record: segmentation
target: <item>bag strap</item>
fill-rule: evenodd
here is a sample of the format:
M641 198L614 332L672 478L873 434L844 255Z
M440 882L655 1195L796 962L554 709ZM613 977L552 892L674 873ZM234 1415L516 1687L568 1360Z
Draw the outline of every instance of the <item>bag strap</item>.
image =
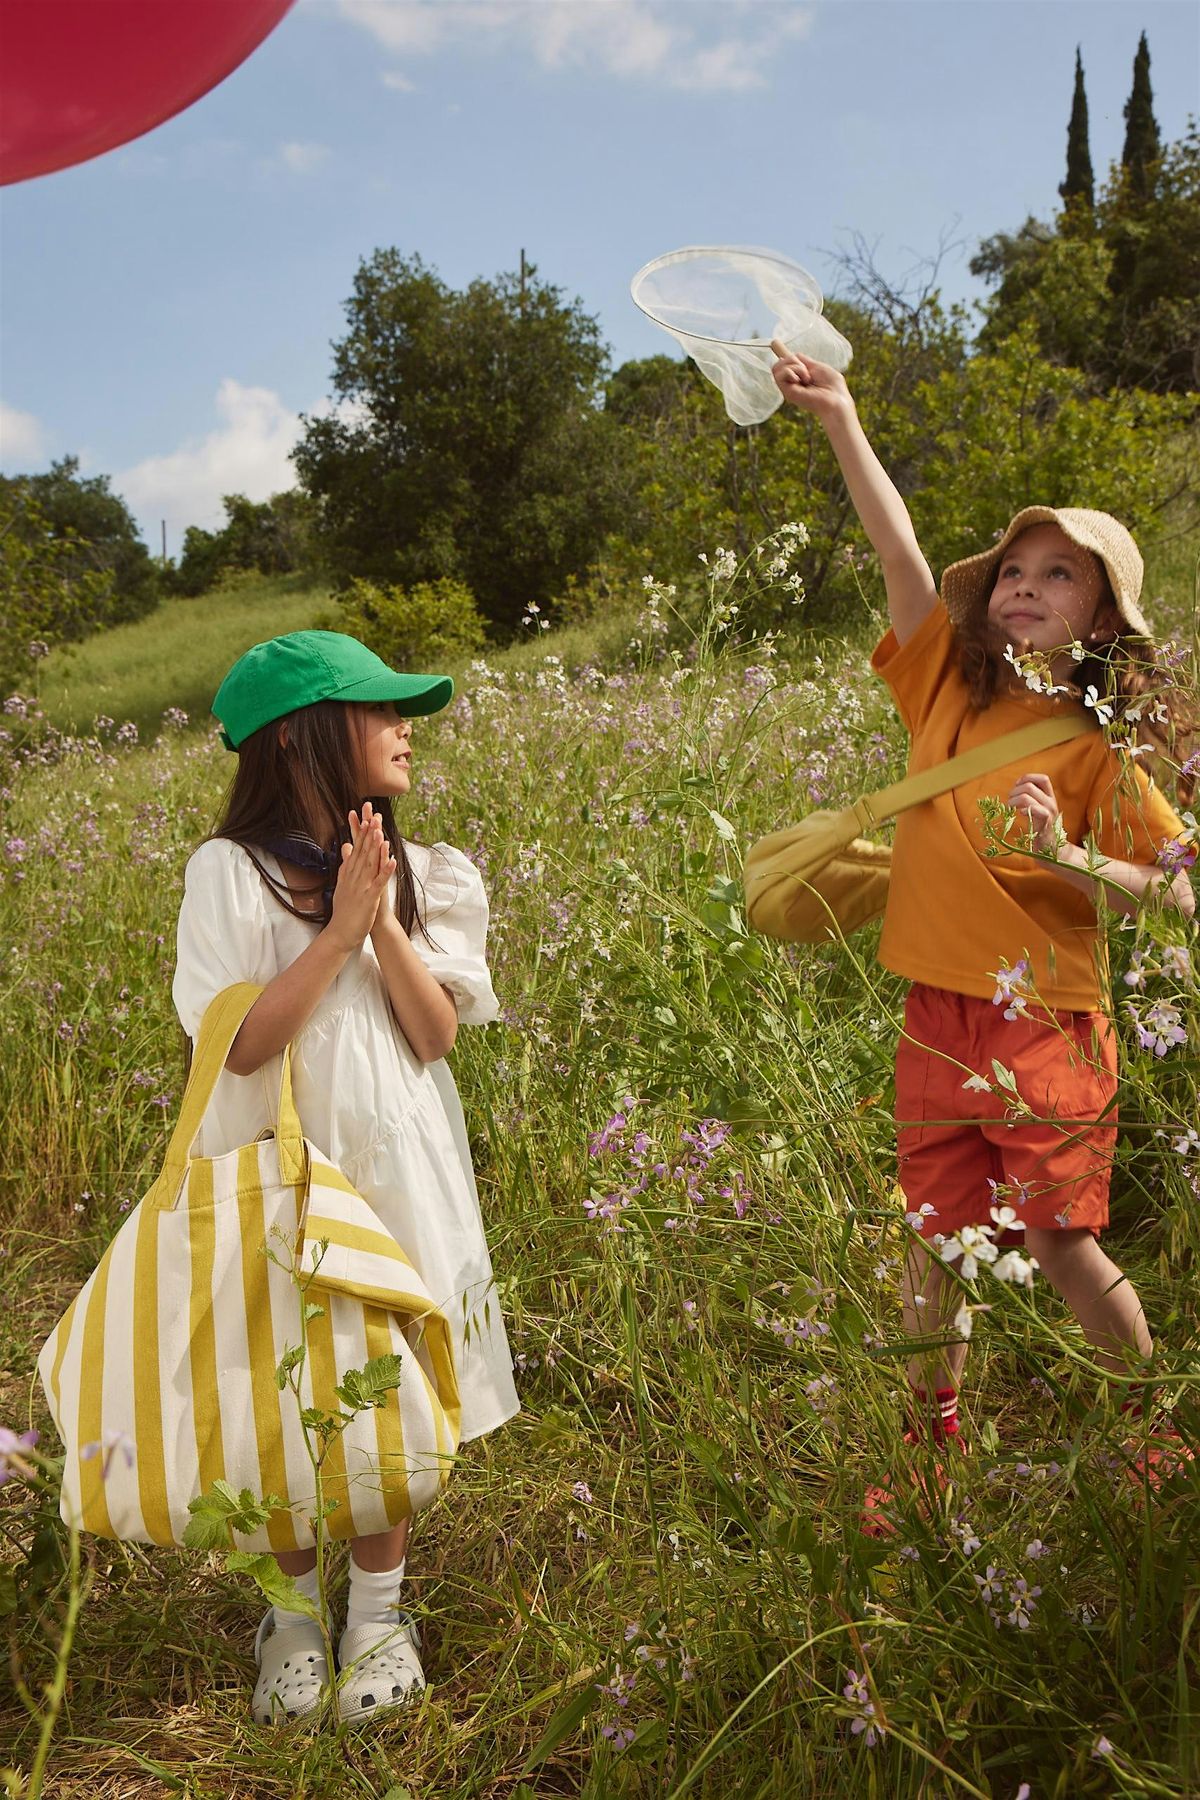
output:
M869 831L885 820L993 770L1069 740L1091 730L1088 720L1077 715L1045 718L859 798L853 806L865 831Z
M192 1151L219 1076L241 1025L264 989L252 983L237 983L216 994L203 1015L178 1119L166 1153L162 1170L144 1199L149 1207L163 1210L174 1208L187 1172ZM276 1136L280 1152L281 1172L285 1181L298 1182L304 1179L305 1156L302 1132L292 1093L290 1045L284 1047L277 1111Z

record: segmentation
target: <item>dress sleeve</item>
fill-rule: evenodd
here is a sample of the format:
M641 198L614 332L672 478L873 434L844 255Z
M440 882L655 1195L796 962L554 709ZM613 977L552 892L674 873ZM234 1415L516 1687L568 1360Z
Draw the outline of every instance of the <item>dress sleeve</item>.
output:
M500 1010L485 957L489 910L481 875L463 853L443 843L431 847L428 871L416 883L419 912L428 934L415 927L412 939L415 950L437 980L453 995L461 1024L484 1024L496 1018Z
M262 879L243 849L228 840L213 839L200 846L185 868L184 893L177 928L177 962L172 991L176 1010L185 1031L195 1041L205 1009L218 992L234 983L250 981L264 986L277 973Z

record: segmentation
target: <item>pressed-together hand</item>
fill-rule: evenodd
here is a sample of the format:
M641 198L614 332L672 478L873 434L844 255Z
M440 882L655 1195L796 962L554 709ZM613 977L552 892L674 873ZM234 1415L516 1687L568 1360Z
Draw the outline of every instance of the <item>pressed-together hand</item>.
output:
M1044 852L1053 852L1059 847L1061 834L1061 814L1051 780L1045 774L1029 773L1021 777L1015 784L1009 797L1009 805L1026 814L1033 830L1035 847Z
M780 340L774 339L771 345L779 359L773 366L772 374L786 402L813 413L823 420L850 404L850 394L846 381L840 372L825 364L792 351Z
M384 835L382 821L367 800L360 815L352 810L348 815L352 841L342 846L342 859L335 888L331 921L327 929L342 948L352 951L358 948L375 925L380 908L386 901L388 883L397 866Z

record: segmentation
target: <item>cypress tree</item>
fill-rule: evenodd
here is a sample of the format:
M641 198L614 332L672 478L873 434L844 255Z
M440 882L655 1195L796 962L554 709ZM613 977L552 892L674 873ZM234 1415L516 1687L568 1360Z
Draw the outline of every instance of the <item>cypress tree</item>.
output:
M1153 112L1153 100L1150 79L1150 57L1146 35L1143 30L1134 61L1131 93L1125 105L1126 134L1121 159L1132 196L1139 201L1150 199L1152 191L1152 168L1161 155L1159 131Z
M1068 209L1073 202L1081 203L1090 215L1094 206L1094 182L1089 143L1088 110L1081 53L1077 45L1073 103L1068 126L1066 176L1058 191Z

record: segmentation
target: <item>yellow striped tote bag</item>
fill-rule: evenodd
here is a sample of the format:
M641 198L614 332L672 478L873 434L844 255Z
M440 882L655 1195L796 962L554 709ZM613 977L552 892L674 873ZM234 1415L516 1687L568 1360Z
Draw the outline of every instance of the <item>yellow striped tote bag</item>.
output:
M318 1452L328 1534L338 1539L385 1530L433 1499L444 1484L459 1438L460 1405L448 1323L392 1235L324 1153L304 1139L292 1096L289 1047L284 1053L275 1132L216 1158L192 1157L192 1148L229 1048L261 988L241 983L218 994L205 1013L179 1116L161 1174L106 1249L99 1264L42 1349L38 1368L66 1454L61 1501L62 1517L95 1536L181 1545L192 1501L219 1480L282 1501L263 1529L236 1538L240 1549L282 1551L312 1545L318 1486L311 1451ZM323 1443L305 1437L299 1406L329 1414L346 1412L335 1392L346 1373L387 1354L399 1358L400 1383ZM304 1342L299 1399L276 1378L284 1359Z

